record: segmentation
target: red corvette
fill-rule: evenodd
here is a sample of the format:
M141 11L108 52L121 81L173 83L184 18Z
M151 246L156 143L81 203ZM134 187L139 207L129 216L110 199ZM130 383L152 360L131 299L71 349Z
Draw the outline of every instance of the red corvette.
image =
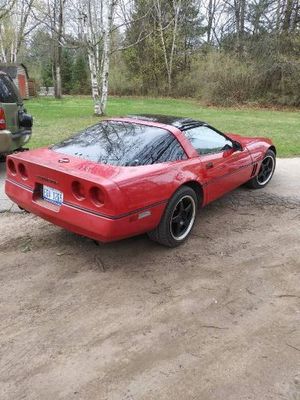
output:
M197 210L226 193L245 183L252 188L263 188L271 179L276 165L276 150L270 139L247 137L223 133L205 123L187 118L151 115L125 117L105 120L53 146L7 156L6 194L20 207L66 229L99 241L108 242L147 232L150 238L166 246L173 247L183 242L189 235L195 222Z

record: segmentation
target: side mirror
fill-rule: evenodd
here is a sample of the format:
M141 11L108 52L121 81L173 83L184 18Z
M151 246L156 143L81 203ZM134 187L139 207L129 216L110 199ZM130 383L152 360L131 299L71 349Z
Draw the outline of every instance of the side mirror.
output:
M232 141L232 147L234 151L242 151L243 149L242 145L237 141Z

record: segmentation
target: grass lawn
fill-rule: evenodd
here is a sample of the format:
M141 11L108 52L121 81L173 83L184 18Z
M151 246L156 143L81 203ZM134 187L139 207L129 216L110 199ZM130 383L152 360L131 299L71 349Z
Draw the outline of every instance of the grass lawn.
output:
M278 150L278 155L282 157L300 154L300 113L296 111L278 111L262 109L245 109L203 107L195 101L160 98L156 99L150 98L143 98L111 97L108 104L108 116L118 116L136 113L142 113L165 114L191 117L205 121L222 131L251 136L267 136L272 138ZM32 139L30 143L31 148L43 146L54 143L85 127L96 123L100 118L93 116L93 104L90 97L67 97L61 100L45 98L33 99L26 102L26 108L34 117L34 127Z

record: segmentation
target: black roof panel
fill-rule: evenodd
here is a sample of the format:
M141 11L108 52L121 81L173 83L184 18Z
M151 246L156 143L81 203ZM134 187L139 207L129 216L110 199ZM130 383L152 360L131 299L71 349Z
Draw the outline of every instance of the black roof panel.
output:
M191 127L195 125L197 126L205 124L205 122L200 121L192 119L193 118L183 117L179 117L166 115L150 114L135 114L133 115L128 115L128 117L133 118L139 119L139 120L155 122L173 126L180 129L186 129L187 127Z

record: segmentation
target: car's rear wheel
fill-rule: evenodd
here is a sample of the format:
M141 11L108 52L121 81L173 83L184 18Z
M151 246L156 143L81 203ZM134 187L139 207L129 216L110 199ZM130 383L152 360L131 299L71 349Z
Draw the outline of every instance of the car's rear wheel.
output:
M189 235L193 227L195 221L198 204L197 196L194 190L187 186L183 186L173 195L166 208L160 223L156 229L148 233L148 236L153 240L163 245L170 247L176 247L185 241Z
M272 150L268 150L265 155L262 162L259 170L257 175L247 182L247 186L253 189L259 189L264 187L269 183L273 176L276 164L276 158L275 154Z

